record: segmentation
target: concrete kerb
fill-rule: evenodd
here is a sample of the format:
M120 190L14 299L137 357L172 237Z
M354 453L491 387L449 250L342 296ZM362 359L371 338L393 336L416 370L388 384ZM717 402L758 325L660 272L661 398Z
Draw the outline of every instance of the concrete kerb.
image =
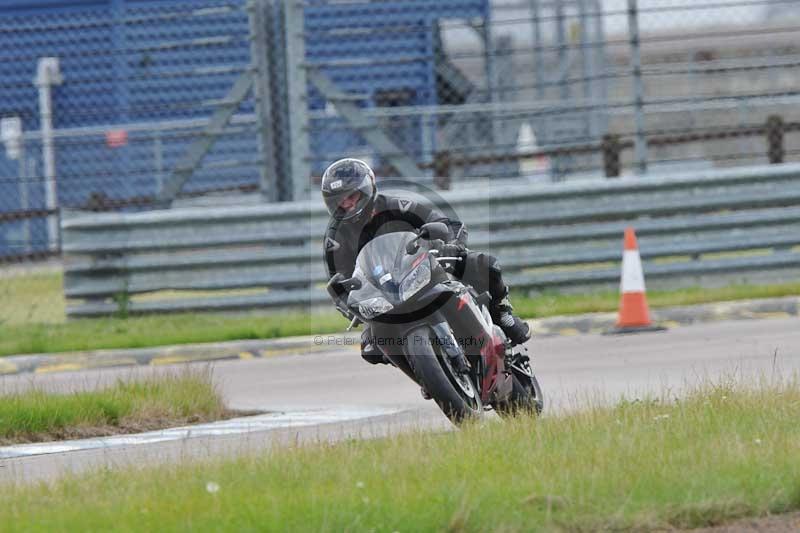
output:
M262 358L280 355L297 355L349 349L357 353L360 346L360 332L349 332L265 340L251 340L133 349L105 350L51 354L19 355L0 357L0 376L27 373L46 373L131 366L154 366L180 363ZM743 319L786 318L800 315L800 297L794 297L726 302L650 310L654 324L669 328L706 322ZM603 333L616 325L617 313L591 313L585 315L553 317L529 320L535 336L562 336Z
M360 347L360 337L358 333L343 335L339 334L262 340L235 341L214 343L191 344L135 349L118 349L50 354L16 355L0 357L0 375L27 373L47 373L78 370L133 366L156 366L180 363L261 358L279 355L319 352L349 346Z

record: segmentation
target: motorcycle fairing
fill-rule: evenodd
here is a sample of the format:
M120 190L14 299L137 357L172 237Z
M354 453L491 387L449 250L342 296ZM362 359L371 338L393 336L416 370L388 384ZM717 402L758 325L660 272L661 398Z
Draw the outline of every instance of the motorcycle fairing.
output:
M412 232L395 232L377 236L363 247L357 257L354 275L362 281L362 288L350 292L348 299L349 306L378 297L384 297L392 306L397 307L404 303L401 297L400 290L401 285L405 278L427 261L427 268L435 268L430 262L427 248L420 246L414 254L407 254L406 245L418 237Z

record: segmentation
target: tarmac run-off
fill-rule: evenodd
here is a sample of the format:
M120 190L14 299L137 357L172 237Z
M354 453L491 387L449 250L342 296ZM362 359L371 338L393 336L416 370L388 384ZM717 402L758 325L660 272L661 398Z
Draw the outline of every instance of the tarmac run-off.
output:
M212 366L214 376L231 408L268 410L281 413L279 418L259 424L239 424L239 429L188 432L175 438L138 443L124 440L108 445L0 460L0 482L52 479L65 472L80 471L91 467L154 464L190 458L229 456L274 446L357 437L378 437L414 428L445 430L452 427L434 404L423 400L417 387L395 368L365 364L358 355L357 347L333 346L329 349L303 356L290 355L259 359L197 363ZM663 332L616 336L588 335L534 338L529 345L545 396L547 413L579 407L589 401L611 402L623 395L638 397L648 393L680 395L681 389L696 382L732 374L747 379L779 373L785 377L800 370L800 331L797 318L717 322L677 328ZM175 370L174 366L94 370L43 375L6 376L0 380L4 391L24 389L36 385L54 391L95 388L117 379Z

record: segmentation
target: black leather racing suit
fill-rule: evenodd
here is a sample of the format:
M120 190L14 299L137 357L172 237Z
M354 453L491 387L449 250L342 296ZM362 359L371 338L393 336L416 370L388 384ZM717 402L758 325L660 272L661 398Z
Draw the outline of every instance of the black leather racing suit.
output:
M379 235L394 232L416 230L428 222L443 222L450 228L451 234L448 241L455 241L466 247L466 229L460 221L448 218L436 210L407 198L378 194L375 201L371 215L361 224L331 218L324 239L324 257L329 278L339 273L348 278L352 276L359 251L372 239ZM464 260L458 263L454 274L465 283L473 286L479 293L487 291L492 295L492 304L498 304L506 297L508 290L502 279L501 271L497 260L491 255L467 251ZM383 362L383 356L378 349L369 343L369 328L365 328L362 337L362 357L373 364ZM346 306L346 294L342 289L328 288L338 308L347 318L353 318Z

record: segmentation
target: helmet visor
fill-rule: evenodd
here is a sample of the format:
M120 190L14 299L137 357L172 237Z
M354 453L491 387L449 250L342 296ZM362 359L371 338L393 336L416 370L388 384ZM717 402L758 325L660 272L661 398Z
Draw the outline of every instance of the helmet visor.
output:
M325 202L329 212L333 216L342 220L346 220L358 216L370 201L370 197L359 190L351 190L338 195L325 196Z

